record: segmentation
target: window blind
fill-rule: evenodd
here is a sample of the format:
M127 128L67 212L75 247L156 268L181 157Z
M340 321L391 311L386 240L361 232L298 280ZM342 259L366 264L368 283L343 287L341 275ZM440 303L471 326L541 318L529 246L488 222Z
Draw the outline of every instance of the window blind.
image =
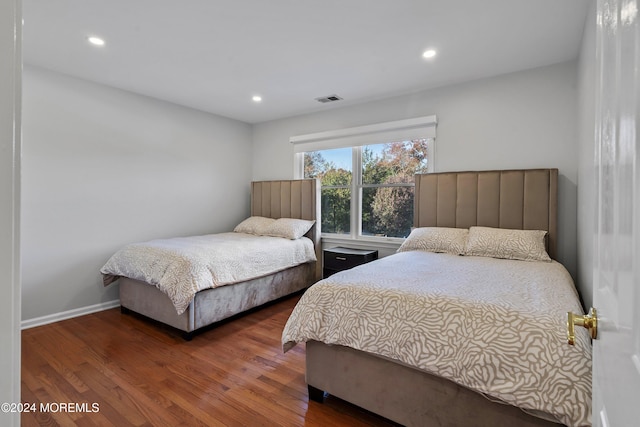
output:
M399 141L407 141L417 139L435 139L437 120L435 115L421 117L342 129L289 137L291 142L294 146L295 153L375 144Z

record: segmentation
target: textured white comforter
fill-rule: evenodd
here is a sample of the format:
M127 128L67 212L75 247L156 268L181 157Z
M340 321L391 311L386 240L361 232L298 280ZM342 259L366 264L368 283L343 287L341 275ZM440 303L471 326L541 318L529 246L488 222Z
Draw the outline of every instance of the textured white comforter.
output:
M449 379L486 395L532 412L541 411L551 414L567 425L591 425L591 344L585 329L576 330L576 346L566 344L566 311L583 312L572 280L565 268L559 263L517 261L413 251L400 253L334 275L313 285L302 297L290 317L283 332L282 341L285 352L297 343L312 340L341 345L387 357Z
M305 237L296 240L231 232L198 236L153 240L148 242L131 244L116 252L100 270L106 286L121 276L143 281L156 286L170 297L179 315L183 313L198 291L244 281L274 273L297 265L316 260L313 242Z

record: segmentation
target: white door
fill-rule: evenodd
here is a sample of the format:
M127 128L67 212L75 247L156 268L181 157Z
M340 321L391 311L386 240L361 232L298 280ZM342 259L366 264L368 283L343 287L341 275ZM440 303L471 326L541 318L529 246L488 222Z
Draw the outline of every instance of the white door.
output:
M598 337L593 343L593 426L640 426L640 158L639 138L640 134L640 30L638 8L640 0L598 0L597 7L596 58L596 146L597 202L593 300L599 316Z
M0 402L20 402L20 313L21 299L20 295L19 226L20 202L20 173L21 71L22 67L21 52L21 4L20 0L0 1L0 238L0 290L2 294L0 301L0 339L3 348L0 354ZM20 414L0 412L0 424L4 426L20 426Z

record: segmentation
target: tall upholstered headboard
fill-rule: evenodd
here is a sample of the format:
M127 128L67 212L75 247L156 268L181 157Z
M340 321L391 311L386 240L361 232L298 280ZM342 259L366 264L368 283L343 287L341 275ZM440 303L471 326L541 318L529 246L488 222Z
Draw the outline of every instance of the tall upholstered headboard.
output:
M273 218L292 218L310 220L315 220L316 222L307 235L314 243L317 259L321 261L321 244L320 239L321 231L320 226L321 222L320 217L320 184L318 179L301 179L295 180L255 181L251 182L251 215ZM319 279L321 272L321 262L317 262L316 275Z
M556 259L557 253L557 191L558 169L527 169L522 170L469 171L422 174L415 175L415 187L414 222L415 227L448 227L467 228L474 225L510 229L534 229L547 231L547 250L551 258Z

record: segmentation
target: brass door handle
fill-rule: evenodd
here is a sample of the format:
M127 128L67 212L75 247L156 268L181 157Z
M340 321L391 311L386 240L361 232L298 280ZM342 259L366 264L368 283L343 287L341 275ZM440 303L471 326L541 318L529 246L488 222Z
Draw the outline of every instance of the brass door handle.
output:
M577 315L571 312L567 312L567 340L568 344L573 345L575 344L575 325L584 327L590 331L590 335L592 339L597 339L597 314L596 309L592 307L588 315Z

